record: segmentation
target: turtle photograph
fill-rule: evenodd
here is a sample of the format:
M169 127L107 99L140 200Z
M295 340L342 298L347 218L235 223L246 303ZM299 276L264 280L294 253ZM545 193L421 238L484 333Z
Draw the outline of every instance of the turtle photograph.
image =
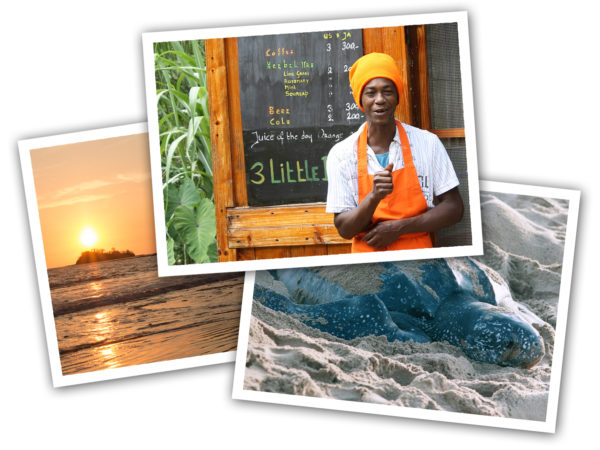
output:
M502 418L500 424L511 427L511 418L516 428L528 428L529 424L554 422L557 393L554 382L560 378L562 351L555 358L555 348L562 349L568 299L561 295L561 287L572 266L573 230L566 232L578 210L578 197L573 195L550 197L506 192L508 184L494 183L505 187L499 192L481 190L485 253L481 256L275 270L255 272L250 315L246 316L243 308L236 372L233 395L239 398L402 416L419 409L435 412L432 418L455 421L459 412L469 422L474 415Z

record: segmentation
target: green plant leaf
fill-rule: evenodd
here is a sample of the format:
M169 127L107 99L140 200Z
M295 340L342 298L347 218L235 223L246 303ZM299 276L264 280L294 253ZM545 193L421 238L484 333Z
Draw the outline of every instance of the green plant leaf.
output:
M192 115L195 115L196 109L196 105L199 99L199 91L200 87L198 86L193 86L190 90L188 95L189 101L189 106L190 110L192 113Z
M175 264L174 245L174 241L171 237L167 237L167 249L168 263L169 265L173 265Z
M202 117L193 117L190 121L188 125L186 144L186 154L190 155L190 148L194 142L196 137L196 133L200 127L201 123Z
M185 177L179 188L172 184L168 184L165 194L165 218L167 223L171 220L173 213L178 206L185 206L192 209L199 204L202 198L193 180Z
M183 134L176 139L172 142L170 144L166 154L165 180L166 179L168 179L170 174L170 170L174 153L180 141L186 138L186 134ZM185 166L184 169L185 171Z
M180 206L176 208L173 214L173 225L181 237L186 246L189 256L197 263L203 263L210 262L209 251L209 247L216 238L216 228L215 207L213 202L207 199L202 199L197 207L194 211L185 206Z
M180 200L179 190L174 184L169 184L164 191L165 205L165 220L167 224L171 218L176 207L179 206Z
M210 139L210 127L209 118L205 115L203 116L202 116L200 125L201 129L201 134L205 136Z
M217 244L216 239L209 245L208 252L209 261L212 262L218 262Z
M201 220L198 215L203 206L199 204L203 198L209 200L214 217L212 159L210 136L210 123L208 113L208 93L206 87L206 63L204 41L200 40L161 42L154 44L156 91L163 189L165 208L166 238L172 240L173 259L174 264L186 264L197 260L212 261L216 259L216 240L213 236L203 255L197 239L191 239L188 227L184 226L185 220L200 224ZM190 211L185 213L182 208L186 208Z
M210 177L206 174L200 171L198 179L199 186L198 184L199 189L203 192L205 197L214 201L213 194L214 196L214 188L212 180L212 177Z
M179 201L180 205L191 207L199 205L201 197L196 186L192 180L188 178L185 178L180 188L180 199Z
M198 94L199 102L202 108L204 117L205 116L209 116L208 97L208 93L206 87L202 86L199 89Z

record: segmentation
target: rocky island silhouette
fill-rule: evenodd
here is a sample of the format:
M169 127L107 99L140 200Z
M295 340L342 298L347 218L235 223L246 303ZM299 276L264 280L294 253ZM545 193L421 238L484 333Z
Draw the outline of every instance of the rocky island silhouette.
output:
M88 251L84 251L78 258L75 264L84 264L93 262L104 261L123 258L133 257L136 255L129 250L119 251L112 247L111 251L107 252L103 249L95 249Z

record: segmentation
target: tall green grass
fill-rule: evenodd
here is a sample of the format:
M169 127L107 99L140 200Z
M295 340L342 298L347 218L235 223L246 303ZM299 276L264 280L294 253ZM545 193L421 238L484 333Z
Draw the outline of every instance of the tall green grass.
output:
M212 156L210 139L208 97L206 86L206 61L203 41L160 42L154 44L154 52L163 190L168 258L169 265L178 264L217 262L215 209L213 190Z

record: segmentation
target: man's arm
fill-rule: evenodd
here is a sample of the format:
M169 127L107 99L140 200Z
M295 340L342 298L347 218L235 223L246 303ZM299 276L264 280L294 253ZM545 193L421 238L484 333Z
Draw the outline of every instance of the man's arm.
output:
M373 180L373 189L363 200L358 206L351 210L336 214L334 217L334 223L340 235L347 240L362 232L367 230L371 223L371 219L380 201L393 190L392 174L393 166L391 162L384 170L375 174Z
M395 220L383 221L376 224L373 228L368 231L362 239L367 244L377 248L383 248L395 241L402 234L418 232L432 232L459 222L462 218L464 210L463 202L459 192L458 186L438 196L439 203L433 208L420 215L410 218Z

